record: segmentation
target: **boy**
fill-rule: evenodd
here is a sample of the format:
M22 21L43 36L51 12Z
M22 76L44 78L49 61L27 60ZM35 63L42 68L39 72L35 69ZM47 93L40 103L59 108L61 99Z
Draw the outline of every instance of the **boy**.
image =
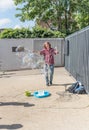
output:
M44 45L44 49L40 51L40 55L43 55L44 57L45 62L44 69L46 84L47 86L52 85L54 70L54 55L58 54L58 51L53 48L51 48L51 44L49 42L45 42Z

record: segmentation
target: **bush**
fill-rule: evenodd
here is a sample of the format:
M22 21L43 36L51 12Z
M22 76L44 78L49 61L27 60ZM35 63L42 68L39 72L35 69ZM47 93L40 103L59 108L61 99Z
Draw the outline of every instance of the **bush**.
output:
M18 29L7 29L3 30L0 34L0 37L1 39L6 38L17 38L15 39L22 38L58 38L65 37L65 34L58 31L54 31L40 27L37 26L35 27L31 30L26 28Z

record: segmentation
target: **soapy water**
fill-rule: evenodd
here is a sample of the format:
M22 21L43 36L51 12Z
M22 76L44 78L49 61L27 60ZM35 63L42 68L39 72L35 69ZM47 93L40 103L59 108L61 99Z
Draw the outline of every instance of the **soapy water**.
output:
M42 71L44 64L44 60L43 56L40 55L40 54L32 52L32 51L26 48L19 46L16 48L16 56L18 56L21 61L21 68L25 68L36 69L41 69L42 72L43 70Z
M42 96L46 93L45 92L44 90L40 90L38 94L38 96Z

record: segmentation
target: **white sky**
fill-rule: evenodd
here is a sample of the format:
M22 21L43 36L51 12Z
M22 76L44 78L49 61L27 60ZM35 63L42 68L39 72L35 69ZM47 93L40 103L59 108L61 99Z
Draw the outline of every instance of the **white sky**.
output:
M0 0L0 28L13 28L28 27L33 27L34 25L34 21L22 22L18 19L20 18L16 18L15 15L17 13L13 0Z

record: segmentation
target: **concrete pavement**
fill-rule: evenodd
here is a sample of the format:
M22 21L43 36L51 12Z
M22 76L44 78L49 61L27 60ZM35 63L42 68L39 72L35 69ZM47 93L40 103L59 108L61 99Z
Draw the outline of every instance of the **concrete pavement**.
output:
M41 74L41 70L31 70L13 71L7 72L6 71L4 75L1 75L0 82L0 129L5 130L12 130L16 129L23 130L89 130L89 96L87 95L82 95L70 94L66 92L65 93L65 88L70 86L71 84L75 82L75 79L66 71L64 67L55 68L55 70L54 76L53 85L48 87L45 84L44 76L45 75ZM32 93L35 91L40 90L49 90L51 94L51 96L44 98L36 98L33 96L27 97L26 98L25 93L26 89Z

